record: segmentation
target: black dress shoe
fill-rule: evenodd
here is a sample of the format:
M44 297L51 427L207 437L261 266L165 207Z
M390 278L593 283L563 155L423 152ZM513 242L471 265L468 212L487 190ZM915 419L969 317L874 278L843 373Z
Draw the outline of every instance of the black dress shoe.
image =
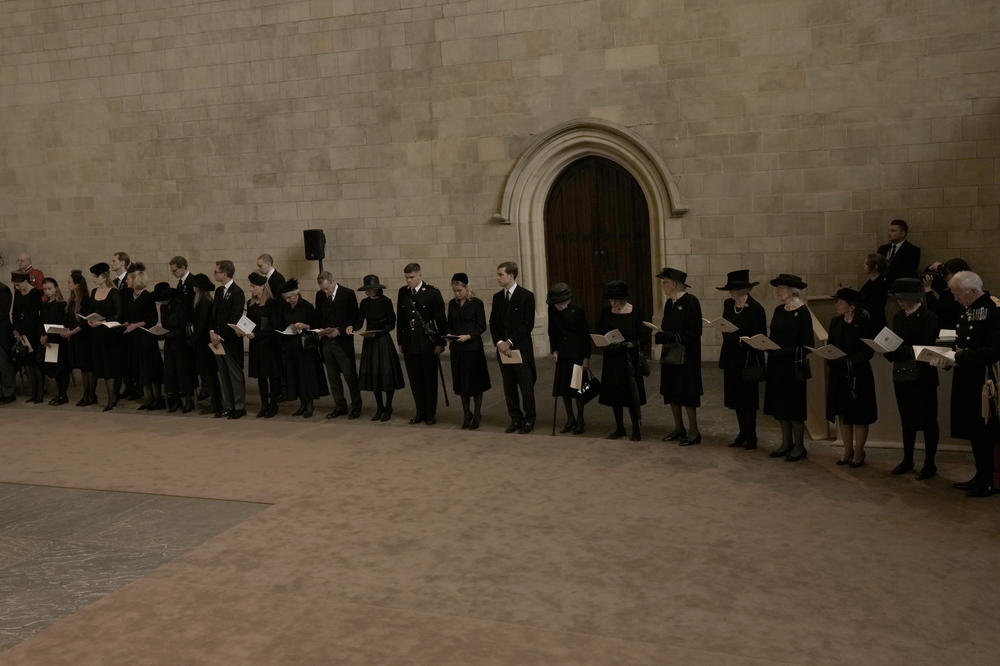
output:
M585 423L582 419L578 419L576 424L573 430L573 434L576 435L583 434L585 431Z
M906 461L900 463L894 468L889 472L893 475L900 475L904 474L913 470L913 466L912 462L904 462Z
M524 421L521 425L519 432L522 434L527 434L532 432L534 426L533 422L529 421Z
M228 419L233 420L239 419L246 415L246 411L242 409L239 410L233 409L228 416Z
M520 430L521 426L520 422L511 422L505 429L504 433L513 433Z
M771 458L784 458L789 455L792 449L790 445L787 447L782 448L772 451L767 455Z
M378 408L370 420L373 421L378 421L380 420L382 416L384 411L383 408Z
M679 445L684 447L689 446L695 445L701 443L702 437L700 433L693 437L684 436L679 442Z
M672 441L680 439L686 436L686 429L679 429L667 434L662 437L662 441Z
M194 404L193 400L189 397L185 397L182 402L182 406L181 409L182 413L186 414L194 410Z
M922 468L917 476L917 480L925 480L933 477L936 473L937 469L933 466L926 466Z
M475 430L479 428L481 421L481 415L475 413L470 420L469 427L470 430Z
M978 498L991 497L996 491L991 484L981 484L969 489L966 494L969 497Z
M311 418L314 413L314 409L311 404L305 408L301 415L304 418Z
M421 416L414 416L409 419L408 423L411 424L418 424L423 422L424 418Z
M328 413L325 418L329 419L336 418L343 415L348 414L347 408L336 408Z
M839 459L834 463L838 466L846 466L850 464L851 460L848 456L848 458Z
M383 412L380 419L382 422L386 422L390 420L393 412L393 410L391 407L387 407Z
M574 420L571 420L566 423L560 431L561 435L562 434L568 433L574 430L576 424Z
M747 440L744 435L741 433L736 436L733 442L728 445L731 448L738 448L744 446Z
M795 462L803 460L807 458L807 452L804 448L801 453L795 454L789 453L785 458L786 462Z
M352 420L357 419L360 417L361 413L360 409L356 411L352 410L348 413L348 419Z
M436 422L436 417L427 417L429 418L424 419L424 423L427 425L434 425Z
M301 416L306 410L306 406L304 403L300 403L300 404L299 408L292 413L292 416Z
M744 445L744 450L752 450L757 449L758 445L757 440L753 439L754 440L748 440Z
M861 457L861 460L852 460L848 466L853 469L859 468L865 465L866 454Z
M616 440L625 435L626 433L625 428L621 428L609 433L606 437L607 439Z
M976 476L965 482L961 482L953 483L953 488L960 490L970 490L978 485Z

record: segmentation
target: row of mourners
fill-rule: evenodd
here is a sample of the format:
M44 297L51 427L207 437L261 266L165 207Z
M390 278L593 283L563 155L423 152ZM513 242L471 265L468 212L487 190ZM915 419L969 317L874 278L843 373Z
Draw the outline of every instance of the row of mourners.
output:
M356 419L362 414L362 390L374 393L373 422L392 418L394 392L408 383L416 406L409 423L436 423L441 353L449 346L452 385L463 406L463 429L480 427L483 392L492 388L483 337L488 331L499 363L509 421L505 432L529 433L535 428L534 294L519 284L517 263L501 262L488 320L484 302L471 293L467 274L454 274L447 305L440 290L422 280L419 264L406 264L394 305L377 275L368 275L356 291L339 284L329 272L319 273L315 304L300 297L297 280L284 280L264 254L249 278L249 298L235 281L235 266L227 259L216 263L213 277L190 273L184 257L172 258L169 267L179 282L148 285L143 263L114 268L102 261L89 269L93 290L81 270L70 273L66 299L55 279L46 277L39 292L27 273L14 272L13 309L7 288L0 283L0 311L13 313L0 335L0 401L13 401L13 366L20 367L29 379L30 402L42 402L45 373L55 378L57 389L50 405L66 404L70 372L80 369L84 391L78 406L98 404L98 380L105 384L104 411L112 410L122 397L141 400L140 409L191 412L197 398L209 401L203 412L236 420L245 415L245 376L256 379L260 396L259 418L274 417L282 400L299 400L294 416L312 417L316 399L332 394L333 408L326 416ZM952 369L951 436L970 440L976 463L975 477L957 485L973 496L990 496L994 488L993 447L998 441L996 382L1000 347L1000 312L975 273L960 270L949 277L948 289L960 307L953 350L921 361L914 349L937 344L940 328L936 314L925 306L923 282L917 278L896 279L888 293L899 307L891 321L894 343L884 349L873 343L881 323L863 308L863 294L844 286L834 295L837 313L830 324L826 417L837 424L845 449L837 465L864 466L868 428L879 416L870 359L880 350L893 364L893 387L902 425L903 457L893 474L913 471L916 435L924 431L925 454L918 478L933 477L939 435L937 393L940 368ZM658 324L631 302L628 283L613 280L604 287L605 306L592 326L566 283L553 284L547 294L549 339L555 367L552 395L562 398L567 417L561 432L585 433L584 405L593 397L613 409L615 428L607 437L640 439L650 343L660 344L659 393L672 412L675 427L662 438L687 447L702 442L697 413L703 393L700 340L707 321L681 270L665 267L657 274L666 299ZM752 297L749 270L736 270L719 289L730 293L713 325L722 329L723 404L735 412L737 434L730 446L756 449L761 386L764 413L778 420L783 439L770 456L792 462L806 458L804 427L810 354L814 346L812 316L803 299L804 280L786 273L769 280L779 301L768 326L764 308ZM604 356L599 379L588 372L595 341ZM356 358L354 336L364 338L359 363Z

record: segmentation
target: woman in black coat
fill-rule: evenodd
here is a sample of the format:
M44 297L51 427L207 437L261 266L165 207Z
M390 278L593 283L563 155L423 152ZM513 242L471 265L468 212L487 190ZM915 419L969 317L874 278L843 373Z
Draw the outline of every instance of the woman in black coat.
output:
M212 280L205 274L197 274L190 277L194 292L193 309L190 326L186 328L188 342L193 346L195 368L203 390L207 392L210 402L209 408L201 410L201 414L211 414L216 418L223 417L223 411L218 373L218 364L210 347L210 332L213 326L213 302L214 290Z
M395 309L390 298L384 295L385 286L381 284L378 275L368 274L363 279L363 285L357 291L364 291L366 295L359 303L357 317L353 325L348 327L347 332L350 336L356 331L362 331L363 339L361 357L359 365L359 389L373 392L377 407L371 421L390 421L393 411L394 392L405 386L402 369L397 352L390 334L395 329L396 319Z
M56 362L44 362L44 374L55 379L57 390L55 396L49 401L49 405L56 406L68 403L67 391L72 368L70 360L70 346L67 334L50 333L44 328L48 325L65 329L67 324L67 304L55 278L48 277L43 279L43 292L45 299L40 306L40 320L42 327L40 342L43 356L47 354L48 348L54 345L58 349Z
M69 345L71 368L80 369L83 394L76 406L88 406L97 403L96 392L96 377L93 372L93 358L91 346L91 328L77 317L78 314L86 315L92 310L87 283L81 270L75 269L71 271L69 280L70 288L66 310L66 326L69 330L67 341Z
M282 298L284 302L279 311L276 330L281 331L291 329L295 334L282 336L285 362L284 366L289 399L299 398L300 406L292 415L310 419L314 412L314 400L319 397L328 393L327 386L320 355L318 338L307 332L313 327L315 316L315 306L300 297L297 279L293 278L288 280L282 288Z
M893 365L893 387L901 422L903 449L903 459L891 472L895 475L905 474L914 468L914 454L917 431L923 430L925 452L923 465L917 479L924 480L933 477L937 471L935 457L939 441L938 402L937 394L939 381L937 368L928 363L915 361L913 345L935 345L939 332L939 319L922 303L923 291L921 280L916 278L899 278L893 284L889 295L896 300L900 310L893 318L892 330L904 340L896 350L883 354Z
M247 302L246 317L256 325L250 333L245 333L241 330L236 330L237 336L249 338L248 357L248 377L257 379L260 398L260 407L256 418L272 418L279 412L277 399L281 384L281 361L278 336L276 329L277 322L280 316L280 305L273 296L266 276L254 270L248 277L251 287L251 294Z
M629 302L629 289L627 282L615 280L607 283L603 296L609 303L599 314L596 332L602 335L617 329L623 335L624 341L603 347L603 362L599 403L613 407L616 428L607 439L618 439L626 434L623 419L623 410L627 406L632 424L631 441L641 441L640 407L646 403L646 396L642 370L643 356L649 345L649 331L645 326L643 313Z
M844 455L836 464L857 468L864 464L866 455L865 448L870 424L877 420L877 403L874 378L870 362L874 352L862 339L872 339L878 332L866 310L859 306L861 297L858 291L842 286L834 296L837 315L832 319L827 342L844 352L846 356L828 361L826 416L828 421L837 423L844 448Z
M727 284L716 289L730 292L730 297L723 303L723 317L739 329L733 332L723 332L723 342L719 359L719 366L723 371L724 406L736 412L739 431L730 447L743 447L748 450L757 448L757 435L756 426L759 403L759 384L763 379L765 366L764 353L754 349L739 340L741 336L751 337L757 334L766 334L766 314L762 306L750 296L750 289L759 283L749 281L749 270L744 269L728 273Z
M108 400L102 411L109 411L116 407L121 386L124 362L121 351L122 341L122 328L109 328L99 321L89 320L85 323L91 329L92 357L95 378L104 380ZM123 315L123 307L120 292L111 281L110 267L104 262L100 262L89 269L97 284L90 295L91 314L98 314L108 322L121 322Z
M805 346L814 346L814 338L811 315L800 294L807 286L798 275L781 274L769 283L775 287L776 296L782 303L773 312L769 337L780 349L768 351L764 406L764 413L775 417L781 427L782 441L781 447L768 455L773 458L785 458L789 463L805 459L807 454L804 444L804 423L806 416L807 379L795 369L797 364L808 368Z
M457 273L452 276L451 284L454 296L448 303L447 316L448 332L454 393L461 397L463 409L463 429L477 429L480 424L483 393L492 388L482 338L487 326L484 303L473 295L468 287L469 279L466 273Z
M864 263L867 278L860 288L860 307L869 313L876 336L886 325L885 313L888 294L888 286L884 276L887 266L885 257L877 253L868 254Z
M591 343L589 327L584 310L572 303L572 293L567 283L557 283L551 287L547 295L548 311L548 333L552 356L556 363L552 396L562 397L568 419L560 432L567 433L581 434L585 431L584 410L584 403L578 391L570 387L574 366L580 365L586 372L590 366ZM574 400L577 406L575 415L573 407Z
M661 360L660 392L665 403L670 405L674 422L674 430L663 437L663 441L679 440L681 447L701 443L701 436L697 420L697 410L703 390L701 370L701 338L703 330L702 312L698 299L687 292L686 272L671 268L663 268L657 275L666 298L660 326L662 332L657 332L655 342L665 345L680 343L684 349L683 363L676 365L667 363L666 346ZM682 413L682 406L687 414L689 428L685 429Z
M124 335L128 352L128 367L133 385L143 387L144 402L137 409L152 411L166 408L162 395L163 371L163 361L156 336L143 329L153 327L159 323L159 314L153 294L146 290L147 283L144 263L135 263L129 266L126 282L129 288L124 309Z
M42 297L41 292L35 289L26 273L12 273L12 282L15 289L12 312L12 324L15 340L26 348L31 350L13 359L30 381L30 396L25 402L32 403L41 403L44 395L44 379L41 367L44 351L40 342L42 329L41 316Z
M193 397L194 386L193 357L187 337L187 325L191 317L188 298L183 292L173 288L166 281L154 285L153 299L160 307L160 325L167 331L162 335L163 343L164 386L166 394L167 411L173 413L180 409L185 413L192 411L194 406Z

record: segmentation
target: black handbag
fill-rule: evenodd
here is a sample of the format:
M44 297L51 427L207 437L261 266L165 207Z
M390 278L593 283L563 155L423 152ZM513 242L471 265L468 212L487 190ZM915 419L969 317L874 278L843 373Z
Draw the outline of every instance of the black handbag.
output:
M588 370L585 373L581 387L578 391L580 400L585 404L591 401L592 399L600 394L601 386L600 380Z
M743 383L757 383L763 381L765 377L765 367L762 353L751 350L746 354L746 363L741 372Z
M914 359L904 360L894 362L892 368L892 374L893 382L897 382L906 383L915 381L919 378L920 372L919 362Z
M661 365L665 365L680 366L685 364L686 356L684 344L678 341L662 343L660 361Z
M810 361L805 352L804 346L797 346L795 352L795 359L793 363L794 373L794 377L796 381L806 381L810 379L812 375L810 365Z

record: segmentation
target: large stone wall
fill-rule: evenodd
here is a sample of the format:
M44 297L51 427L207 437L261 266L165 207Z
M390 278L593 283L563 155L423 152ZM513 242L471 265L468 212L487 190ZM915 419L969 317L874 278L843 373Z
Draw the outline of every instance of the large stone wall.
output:
M907 218L926 261L963 255L999 292L1000 116L1000 6L993 0L576 0L316 0L305 2L262 0L6 0L0 6L0 251L9 256L28 248L41 268L60 277L124 249L155 267L154 278L166 278L166 260L180 252L204 273L218 257L235 259L242 279L259 252L271 252L286 275L309 278L317 268L303 258L301 229L324 228L328 239L327 267L351 287L370 271L395 284L406 261L419 260L429 281L444 286L452 271L467 271L480 292L492 291L495 263L518 254L518 228L490 222L513 164L534 136L573 118L596 117L628 128L645 139L668 166L690 210L683 218L665 220L666 256L656 259L684 269L709 313L720 310L718 286L726 271L746 266L758 280L780 271L802 273L818 295L860 281L862 256L881 242L888 219Z

